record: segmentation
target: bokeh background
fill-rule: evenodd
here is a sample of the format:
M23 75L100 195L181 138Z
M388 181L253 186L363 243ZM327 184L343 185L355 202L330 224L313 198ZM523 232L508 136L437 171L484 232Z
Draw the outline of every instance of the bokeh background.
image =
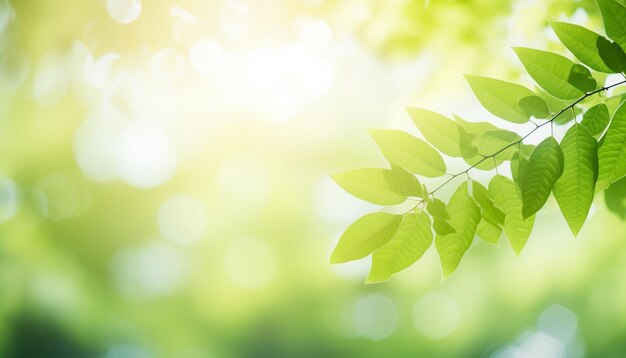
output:
M480 108L463 79L463 72L528 82L509 47L519 45L560 50L546 20L566 20L601 30L601 19L592 1L538 0L161 0L0 0L0 357L103 357L107 358L202 357L622 357L626 351L626 226L598 197L584 231L574 240L553 201L540 215L525 251L517 258L504 239L498 248L476 240L455 274L442 283L437 254L432 247L417 264L383 284L364 285L369 259L337 266L327 265L329 253L343 229L360 215L380 208L350 197L327 177L333 171L362 166L385 166L384 159L366 133L368 128L401 128L417 134L403 108L418 106L474 119L499 121Z

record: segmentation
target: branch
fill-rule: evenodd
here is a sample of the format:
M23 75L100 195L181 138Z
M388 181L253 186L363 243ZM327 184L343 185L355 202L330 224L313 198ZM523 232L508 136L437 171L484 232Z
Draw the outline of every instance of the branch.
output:
M552 124L554 120L566 111L574 108L574 106L591 96L609 89L626 83L626 80L589 92L574 102L559 111L548 120L546 122L539 124L535 124L535 128L533 129L517 141L510 143L494 153L490 155L483 156L483 158L463 171L453 175L435 189L428 193L428 195L432 195L453 180L462 175L466 174L477 166L490 158L495 158L499 154L511 147L520 143L540 128L548 124Z

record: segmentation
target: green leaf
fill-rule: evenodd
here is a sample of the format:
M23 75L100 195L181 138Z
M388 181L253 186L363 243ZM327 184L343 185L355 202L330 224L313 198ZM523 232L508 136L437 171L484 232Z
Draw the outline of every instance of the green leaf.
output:
M415 108L407 108L407 112L426 140L436 148L445 154L452 157L461 157L461 152L459 146L460 139L456 123L450 119L435 112L423 109Z
M473 240L476 229L481 217L480 209L469 194L467 183L462 183L453 195L448 204L447 210L451 218L448 223L458 232L445 235L437 235L435 241L440 258L444 279L456 270L463 256L470 246Z
M551 95L544 91L540 88L535 88L539 96L544 99L546 103L547 103L551 113L551 116L556 116L554 119L555 123L559 124L563 124L575 119L571 110L561 111L562 109L567 107L569 104Z
M513 180L520 188L521 186L521 181L522 177L521 173L524 173L525 168L528 163L532 152L536 146L532 145L522 145L520 149L512 158L510 167Z
M531 233L535 217L534 215L524 220L522 214L522 209L523 205L515 185L511 180L501 175L496 175L491 180L489 186L489 194L495 205L505 213L505 219L503 224L503 228L515 253L519 255L523 249Z
M554 195L556 199L572 233L576 236L585 222L594 197L595 182L598 174L598 159L597 155L598 147L596 139L580 124L575 124L568 130L561 143L564 156L564 166L563 173L554 186Z
M394 274L407 268L419 259L430 246L433 239L431 229L431 223L427 214L423 212L406 214L400 225L398 230L388 243L384 245L374 252L372 259L372 266L366 281L368 283L381 282L387 280Z
M451 234L457 232L455 228L450 225L447 220L435 217L434 219L433 228L436 234L443 235Z
M489 156L499 153L495 157L496 159L505 160L510 160L512 157L518 150L515 145L511 145L518 142L522 139L517 133L507 130L497 129L499 130L489 131L484 133L475 139L474 143L478 149L478 153L482 155Z
M401 167L391 163L391 170L396 178L396 182L398 183L398 191L406 196L421 197L425 197L428 192L424 188L424 187L415 176L407 171Z
M560 55L545 51L521 47L514 48L518 57L530 75L542 88L555 97L563 99L576 99L583 96L587 92L594 91L598 85L587 68L568 59Z
M622 49L616 44L603 37L596 33L578 25L560 22L552 22L551 24L556 34L564 45L569 49L576 58L589 67L597 71L607 73L619 73L623 71L623 65L626 65L626 55Z
M437 177L446 173L446 166L440 154L426 142L400 130L370 130L370 134L381 150L386 159L391 163L399 166L405 168L412 173L422 175L426 177Z
M331 264L340 263L359 259L368 255L389 241L398 229L402 220L402 215L398 215L381 212L367 214L358 219L347 228L340 238L331 256L330 261Z
M459 128L460 145L462 156L466 163L473 166L477 169L484 170L491 170L502 163L501 155L497 156L495 162L493 159L483 160L485 155L484 152L489 152L492 150L489 146L493 144L488 137L488 133L501 131L505 131L488 122L470 122L464 120L455 114L454 119L459 124ZM503 157L507 153L502 153ZM494 154L492 152L488 154Z
M615 182L608 187L605 191L605 200L607 208L612 212L618 215L622 220L626 220L626 177Z
M466 159L472 158L476 156L478 152L478 148L473 144L474 138L475 140L475 135L470 133L461 125L457 125L457 130L458 128L460 138L459 143L459 147L463 158Z
M596 136L601 134L605 130L608 125L610 121L609 109L605 103L601 103L592 107L585 112L582 119L581 123L589 132L592 136Z
M439 199L435 198L430 200L429 200L427 204L427 210L434 218L438 218L446 220L450 218L449 214L446 210L446 204L442 201Z
M521 187L523 207L522 212L524 218L528 218L537 212L546 202L556 182L563 172L563 164L564 158L563 153L557 141L552 137L548 137L538 145L532 153L529 161L522 174Z
M372 168L363 168L361 169L354 169L336 173L331 176L336 183L349 193L358 198L380 205L394 205L399 204L405 201L407 196L417 193L421 193L421 186L417 178L411 175L404 175L400 172L386 169Z
M614 0L595 0L601 12L604 24L605 30L608 36L613 40L624 50L626 50L626 9L624 5Z
M602 190L608 187L610 184L626 175L626 105L622 104L616 111L613 116L607 131L604 136L602 144L598 150L599 166L599 174L598 181L596 185L596 191Z
M465 75L467 81L481 104L491 113L501 118L514 123L526 123L532 116L536 118L546 118L550 113L544 100L537 96L532 91L525 87L517 84L481 76Z
M501 210L496 207L492 201L489 196L488 190L483 185L476 181L472 181L472 193L473 197L478 204L481 209L483 219L494 225L500 225L504 223L505 215Z
M485 241L492 244L498 245L500 236L502 232L502 228L498 225L496 225L488 221L483 218L479 223L476 230L476 235Z

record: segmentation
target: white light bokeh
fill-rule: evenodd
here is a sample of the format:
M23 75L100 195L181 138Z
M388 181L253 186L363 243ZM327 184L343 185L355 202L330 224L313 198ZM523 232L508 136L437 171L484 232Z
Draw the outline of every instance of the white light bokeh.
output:
M219 43L211 39L206 38L193 43L191 46L188 53L188 58L191 65L195 70L203 74L207 75L216 73L218 71L223 60L224 54L222 48Z
M188 271L187 260L183 254L168 245L153 242L141 247L125 249L117 253L112 262L112 273L114 281L121 293L133 298L142 299L174 293L182 284Z
M17 211L19 202L19 197L16 184L12 179L8 177L2 176L0 179L0 223L2 223L12 219L15 215Z
M546 333L557 339L564 344L568 344L574 337L576 333L578 324L578 319L571 311L560 305L552 305L545 310L540 316L538 322L537 327L539 331Z
M153 75L159 80L168 83L173 82L180 78L185 71L186 63L183 57L177 50L170 48L164 48L154 54L151 61L151 70Z
M115 21L121 24L126 24L130 23L135 20L140 16L142 8L141 0L107 0L107 10L111 18Z
M240 1L234 0L224 1L219 11L219 17L218 19L220 27L224 33L234 37L240 37L247 34L249 27L249 18L248 20L249 9L248 5Z
M332 37L332 32L327 24L323 20L310 18L300 19L298 26L299 32L299 41L308 46L319 49L324 49L331 43Z
M259 239L250 237L244 237L230 244L224 255L223 267L228 277L234 285L240 288L248 290L253 290L261 288L271 282L274 277L277 263L274 251L267 243Z
M413 321L416 328L422 335L435 339L441 339L446 337L453 333L457 328L459 323L459 307L456 301L450 296L444 293L438 292L430 292L418 299L414 307L413 314Z
M76 185L72 179L63 173L59 172L48 175L40 180L35 188L37 202L36 206L41 215L55 221L67 219L75 216L78 210L80 198Z
M41 106L45 108L50 108L55 106L65 97L68 90L69 83L67 73L56 60L51 57L44 60L36 74L33 85L33 99Z
M159 208L157 217L159 229L164 238L173 243L181 245L189 245L199 241L206 232L207 228L207 212L203 203L199 200L193 197L186 195L176 195L166 200Z
M154 187L164 183L169 180L176 170L177 164L177 159L174 146L165 130L155 124L148 121L138 121L130 125L122 134L117 151L117 166L121 177L130 184L142 188Z
M378 294L370 294L362 297L355 303L353 314L353 325L357 335L376 341L383 339L391 335L396 328L397 320L397 312L394 303L388 297Z

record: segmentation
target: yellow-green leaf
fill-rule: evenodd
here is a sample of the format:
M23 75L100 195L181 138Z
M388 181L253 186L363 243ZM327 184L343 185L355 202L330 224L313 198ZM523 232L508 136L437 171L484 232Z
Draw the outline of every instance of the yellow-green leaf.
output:
M404 168L412 173L422 175L426 177L438 177L446 173L446 166L440 154L426 142L400 130L380 130L370 130L370 134L381 150L386 159L391 163Z
M595 0L601 12L604 24L605 30L608 36L618 44L622 49L626 51L626 7L622 4L614 0Z
M601 134L606 128L610 121L609 109L605 103L599 103L586 111L583 116L581 123L589 132L592 136L596 136Z
M427 141L443 153L452 157L461 157L461 152L459 146L459 134L456 123L452 120L435 112L418 108L407 108L407 112L419 130Z
M531 233L535 217L534 215L524 220L522 214L522 209L523 205L515 184L509 179L501 175L496 175L491 180L489 186L489 193L490 197L496 206L505 213L505 219L503 224L503 228L515 253L519 255L523 249Z
M599 175L596 187L596 191L604 190L612 183L626 175L626 105L622 104L616 111L613 116L610 124L603 138L602 144L598 150L599 168Z
M445 235L437 235L435 240L436 246L440 258L444 279L456 270L463 256L470 246L473 240L477 226L481 218L480 209L470 196L467 183L462 183L453 195L448 203L447 210L450 216L449 223L457 232Z
M376 168L363 168L344 171L332 175L333 180L349 193L358 198L380 205L394 205L399 204L405 201L407 196L417 192L421 192L421 186L417 179L411 175L403 175L391 170Z
M465 75L467 81L481 104L491 113L501 118L514 123L526 123L531 117L540 118L546 118L550 113L544 100L539 97L526 87L513 83L481 76Z
M347 228L340 238L330 258L330 263L341 263L362 258L368 255L386 243L391 239L398 229L402 220L402 216L383 212L377 212L365 215L357 220Z
M488 221L483 218L479 223L476 230L476 235L485 241L492 244L498 245L499 241L502 231L502 227L498 225L492 223Z
M366 282L371 283L385 281L394 274L407 268L422 257L431 244L433 239L431 229L431 222L426 213L422 212L410 213L405 215L398 229L389 242L385 244L373 253L372 258L372 266L368 276Z

